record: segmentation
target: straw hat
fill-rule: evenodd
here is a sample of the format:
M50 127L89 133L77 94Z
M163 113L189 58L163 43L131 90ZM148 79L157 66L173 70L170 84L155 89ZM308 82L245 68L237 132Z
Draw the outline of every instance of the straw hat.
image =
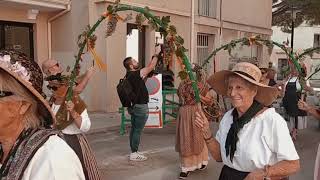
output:
M250 63L246 62L240 62L242 63L237 63L231 71L229 70L223 70L216 73L210 76L207 81L210 86L219 94L226 96L228 96L227 91L227 81L231 74L232 75L237 75L247 81L253 84L258 86L258 90L255 99L259 102L267 106L271 105L275 99L276 99L278 94L278 90L277 89L263 84L259 82L262 75L260 69L256 66Z
M0 58L0 69L12 76L15 79L24 87L25 87L27 91L33 95L36 100L38 100L38 107L39 113L42 117L43 121L43 123L52 124L55 118L48 103L43 97L36 89L32 83L31 81L32 79L32 75L30 74L34 72L30 71L32 72L27 71L27 69L18 62L13 63L12 64L10 55L1 55Z

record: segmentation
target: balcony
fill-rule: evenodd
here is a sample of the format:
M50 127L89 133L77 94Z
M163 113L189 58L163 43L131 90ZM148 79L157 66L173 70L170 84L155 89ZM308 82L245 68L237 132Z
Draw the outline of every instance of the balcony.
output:
M41 11L54 11L66 9L68 4L71 1L69 0L3 0L1 1L0 2L0 6L12 7L14 8L33 9L37 9Z

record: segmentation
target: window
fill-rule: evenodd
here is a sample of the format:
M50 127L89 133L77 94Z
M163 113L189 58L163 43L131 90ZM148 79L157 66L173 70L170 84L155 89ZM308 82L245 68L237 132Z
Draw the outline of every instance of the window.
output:
M216 17L216 1L218 0L199 0L198 8L199 14L199 15L204 16L212 17Z
M285 77L285 73L288 68L288 60L286 59L278 59L278 67L277 76L277 80L283 80Z
M313 59L311 62L311 68L310 68L311 70L309 74L315 72L316 69L320 67L320 59ZM320 73L317 73L315 74L311 77L311 80L320 80Z
M214 39L213 41L214 35L201 33L198 33L197 36L197 60L199 65L202 65L209 55L211 50L213 49L213 45ZM210 66L211 62L209 65Z
M26 54L32 61L34 57L33 46L33 24L27 23L23 23L4 21L0 21L0 49L12 49L20 52Z
M320 47L320 34L314 34L314 47Z

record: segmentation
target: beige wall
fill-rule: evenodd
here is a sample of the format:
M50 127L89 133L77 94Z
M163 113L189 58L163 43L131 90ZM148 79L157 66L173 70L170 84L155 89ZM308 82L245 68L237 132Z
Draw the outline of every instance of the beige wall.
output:
M116 91L116 87L119 81L125 74L125 70L122 63L123 60L126 56L126 32L127 30L126 23L118 23L116 31L114 34L106 39L104 38L105 34L105 22L97 29L96 34L98 37L97 46L97 51L102 58L107 64L107 73L98 72L94 78L94 82L99 82L99 85L95 84L98 88L94 88L96 89L90 93L90 102L89 104L94 111L104 111L113 112L117 111L120 106L120 102ZM171 16L171 23L178 27L178 32L185 40L185 47L190 49L190 31L189 33L190 26L190 22L189 18L182 16ZM147 28L146 31L146 63L148 63L152 56L154 52L154 47L155 39L154 30ZM90 24L96 23L96 21L106 8L107 4L102 3L98 5L94 4L90 4ZM155 11L154 10L154 14L158 16L165 16L168 14ZM123 16L131 12L121 12L120 15ZM128 23L134 23L133 20ZM134 3L142 3L140 1ZM152 4L154 6L160 4Z
M160 16L171 16L171 23L177 27L178 33L185 39L185 46L189 51L187 55L193 50L193 57L196 58L196 48L197 32L213 35L213 42L212 49L242 36L242 32L250 32L258 34L271 34L271 1L243 0L244 1L223 0L222 9L222 18L224 22L220 24L220 4L221 0L217 0L216 13L216 18L211 18L198 16L198 0L194 0L194 33L191 37L191 0L126 0L122 0L121 3L143 7L149 6L154 14ZM117 29L113 36L105 39L106 22L104 21L98 28L95 33L98 37L96 44L96 50L101 58L107 65L107 72L103 72L97 71L95 75L83 93L84 98L90 111L102 111L113 112L117 111L120 104L116 90L116 86L120 78L124 77L125 71L122 62L126 55L126 23L118 23ZM71 11L52 22L52 57L57 59L65 66L73 66L74 62L74 55L79 51L76 43L78 35L83 31L87 24L93 25L105 10L110 1L100 1L100 3L94 3L98 0L73 0ZM47 20L59 12L47 14L40 11L37 21L31 21L26 19L26 10L17 10L0 7L0 20L17 21L34 23L35 31L35 56L39 63L48 58ZM154 51L154 31L148 28L146 30L146 63L150 59ZM228 68L229 62L229 56L227 52L221 51L216 57L216 69L224 69ZM82 72L93 63L91 62L82 62ZM180 70L175 61L174 70L176 74ZM222 32L222 36L220 36L220 25L223 25ZM175 84L178 85L179 80L176 76ZM265 56L265 50L262 50L262 56ZM191 38L193 38L193 44L191 45ZM122 15L127 14L123 12Z
M89 22L88 7L88 3L85 1L78 1L72 0L77 3L72 3L71 11L51 22L52 30L52 54L53 58L60 59L64 65L74 65L74 55L76 55L78 51L77 40L78 35L82 33L85 29Z
M47 13L41 13L40 11L40 15L37 17L37 21L35 25L34 37L35 41L35 48L34 48L36 56L35 55L35 59L40 65L43 61L43 60L48 58L48 39L47 20L49 16Z
M20 22L31 23L35 23L35 20L31 20L27 19L27 10L25 9L20 9L8 8L4 6L0 6L0 20L11 21Z
M168 12L171 11L174 13L189 13L191 10L191 0L149 0L134 0L126 1L122 0L121 3L126 4L130 4L144 7L147 6L153 9L160 11Z
M89 23L89 12L88 1L83 1L73 0L72 2L71 11L51 22L52 30L52 58L56 59L61 62L65 69L68 66L73 68L75 61L75 55L77 55L79 49L77 43L78 35L81 34ZM91 85L91 81L90 84L81 95L88 106L88 110L96 109L99 110L100 106L98 107L92 105L93 98L90 96L96 91L92 89ZM92 66L92 60L88 62L81 62L81 73L85 73L86 69Z
M270 29L271 27L271 22L272 16L271 12L272 2L271 0L237 0L239 1L233 0L223 0L222 3L222 19L225 21L232 22L240 24L248 25Z
M99 39L97 43L97 50L107 64L108 69L106 74L98 73L95 77L95 81L99 83L99 88L91 92L91 100L92 109L101 110L105 109L109 112L117 111L120 104L116 91L116 86L120 78L124 76L125 72L121 61L125 58L126 48L126 25L123 23L118 23L117 29L114 35L105 40ZM214 35L214 47L217 47L234 39L241 37L241 32L250 32L260 34L270 34L271 20L271 3L258 3L253 0L244 3L252 3L251 7L257 5L258 7L252 9L241 18L238 14L231 16L227 16L223 19L229 21L224 24L226 26L223 31L220 44L219 29L220 24L219 19L219 0L217 7L217 19L213 18L202 17L197 15L197 5L198 1L195 0L195 21L193 41L193 50L194 58L196 58L196 36L198 32L210 34ZM185 47L191 50L190 46L191 34L191 1L169 1L158 1L134 0L132 1L122 1L122 3L144 7L149 6L155 15L163 16L170 15L172 23L177 27L179 33L185 40ZM91 3L90 22L92 25L99 17L108 5L108 3L103 3L97 4ZM216 65L218 69L224 69L228 68L229 62L229 56L227 52L221 51L216 57L217 61ZM147 45L146 50L146 62L151 57L153 50L152 44L154 43L154 34L152 30L147 29L146 38ZM226 5L232 1L227 1L223 10L226 14L231 9ZM103 38L104 34L104 30L99 29L96 34ZM261 53L261 57L267 56L264 47ZM254 13L256 13L263 17L257 19ZM180 68L175 67L176 75ZM179 82L177 77L175 82L176 86ZM243 4L236 3L238 8ZM124 15L127 13L119 13Z

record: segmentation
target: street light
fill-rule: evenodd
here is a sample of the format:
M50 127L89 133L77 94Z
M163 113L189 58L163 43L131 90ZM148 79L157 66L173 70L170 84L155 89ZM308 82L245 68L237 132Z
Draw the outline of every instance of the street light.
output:
M293 49L294 33L294 28L295 22L297 15L297 13L302 12L295 7L292 7L290 11L286 11L286 13L291 13L292 20L291 25L291 53L293 53Z

